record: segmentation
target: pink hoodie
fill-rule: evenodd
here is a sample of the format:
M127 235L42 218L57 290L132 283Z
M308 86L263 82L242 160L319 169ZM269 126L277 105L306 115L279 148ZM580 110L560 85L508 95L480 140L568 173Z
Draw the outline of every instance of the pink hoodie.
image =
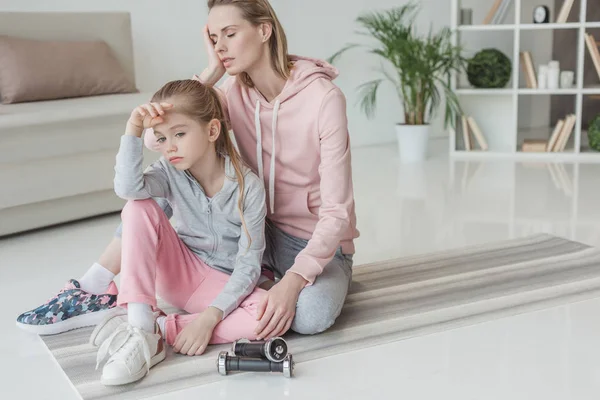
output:
M270 103L255 89L242 86L235 77L227 78L219 88L225 99L224 103L237 144L243 159L264 182L267 194L269 220L286 233L307 240L308 244L298 255L289 271L299 274L311 284L333 257L340 245L344 254L353 254L355 249L353 240L359 236L356 223L351 166L350 147L347 123L345 96L332 81L338 74L338 70L326 62L305 57L291 56L294 66L282 92Z

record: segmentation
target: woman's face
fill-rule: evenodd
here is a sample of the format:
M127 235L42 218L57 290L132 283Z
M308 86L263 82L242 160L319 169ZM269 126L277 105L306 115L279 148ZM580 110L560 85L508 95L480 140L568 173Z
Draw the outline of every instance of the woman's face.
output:
M221 60L226 70L229 75L234 75L251 70L265 55L267 41L263 39L267 33L264 26L255 26L246 20L242 18L241 12L236 6L230 5L214 6L210 11L208 17L208 24L209 34L214 44L218 56Z

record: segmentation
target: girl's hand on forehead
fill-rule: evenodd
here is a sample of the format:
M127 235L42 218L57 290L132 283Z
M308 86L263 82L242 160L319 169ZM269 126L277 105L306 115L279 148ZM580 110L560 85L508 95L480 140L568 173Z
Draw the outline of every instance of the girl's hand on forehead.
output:
M129 121L130 124L141 129L149 129L164 121L162 117L166 111L173 108L172 104L163 102L159 103L153 102L137 106L132 112Z

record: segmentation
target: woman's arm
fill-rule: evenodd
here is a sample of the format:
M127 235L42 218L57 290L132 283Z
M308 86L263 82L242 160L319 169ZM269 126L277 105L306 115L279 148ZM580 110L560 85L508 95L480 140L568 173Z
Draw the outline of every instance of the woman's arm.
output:
M310 286L334 256L344 233L349 227L351 214L354 207L354 202L349 135L348 132L345 97L340 89L336 87L325 96L319 114L319 132L320 138L321 160L319 171L321 177L320 190L322 204L319 211L319 219L312 236L307 245L297 256L294 264L287 272L301 275Z

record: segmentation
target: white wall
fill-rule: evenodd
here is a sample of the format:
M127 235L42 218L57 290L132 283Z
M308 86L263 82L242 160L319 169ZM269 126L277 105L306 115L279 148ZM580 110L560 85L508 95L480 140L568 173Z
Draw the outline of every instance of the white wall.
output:
M0 0L0 11L103 11L116 10L131 12L138 85L142 90L154 90L167 80L190 76L204 67L206 58L201 37L201 30L206 21L206 2L202 0L105 0L101 1L79 0L54 0L50 1L34 0ZM347 42L362 39L353 33L357 27L353 20L363 11L392 7L407 2L403 0L305 0L301 1L271 0L287 32L291 53L323 58L327 58ZM336 82L347 95L350 127L353 146L395 141L393 124L402 120L402 110L398 99L389 87L382 87L375 119L368 120L357 106L356 86L375 77L371 68L377 65L375 57L367 57L359 50L348 54L337 64L342 73ZM435 30L450 23L450 0L421 0L420 29L423 33L432 25ZM442 128L443 109L434 123L434 135L443 136L447 134Z

